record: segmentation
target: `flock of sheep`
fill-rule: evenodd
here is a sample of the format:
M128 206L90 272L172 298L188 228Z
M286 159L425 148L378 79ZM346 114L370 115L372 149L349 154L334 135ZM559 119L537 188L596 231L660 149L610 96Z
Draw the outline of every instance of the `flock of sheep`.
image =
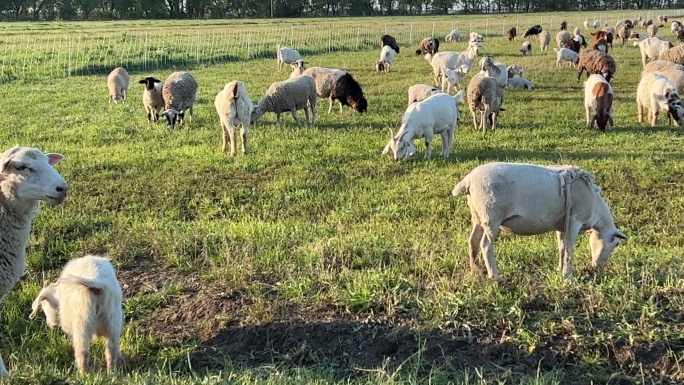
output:
M616 246L627 237L616 227L611 213L591 172L567 165L544 166L528 164L495 162L478 166L457 183L451 194L466 194L472 217L473 228L469 240L470 263L474 270L481 270L477 258L481 250L489 278L502 280L493 256L493 245L501 228L520 235L534 235L554 231L557 235L560 268L566 278L571 278L574 246L578 233L589 233L593 266L605 264ZM484 43L483 35L471 31L465 52L439 51L439 38L427 37L419 43L415 55L424 55L433 71L435 85L417 84L408 88L408 105L397 133L393 132L382 154L392 153L395 160L405 159L417 152L413 140L423 138L426 145L425 158L431 158L431 144L435 134L442 137L442 157L448 158L456 134L459 115L458 104L467 100L476 130L495 129L498 115L504 108L506 90L512 88L534 89L534 85L523 77L522 67L497 63L491 55L482 57L478 65L480 72L471 78L464 90L459 89ZM607 26L590 34L595 38L591 48L577 27L572 35L567 32L567 22L562 22L556 37L556 66L567 61L579 68L578 78L587 70L584 94L587 127L609 130L613 127L614 90L609 81L616 74L617 64L608 53L614 39L633 40L640 49L644 68L637 92L637 110L641 123L644 107L649 108L649 122L655 126L659 111L665 111L672 123L684 124L684 111L679 96L684 90L684 44L676 47L656 37L657 28L650 20L643 23L639 17L634 21L620 20L614 29ZM88 365L90 339L101 335L107 340L106 355L107 368L114 368L121 355L118 342L123 324L121 288L109 259L89 255L69 261L56 283L46 283L32 304L31 319L42 309L49 327L59 327L72 338L78 370L85 371ZM298 110L305 110L307 124L315 126L317 98L329 98L329 114L335 100L361 113L367 110L368 104L360 85L349 72L337 68L309 67L296 50L278 46L276 57L278 70L288 63L293 69L288 79L273 83L255 105L249 97L246 85L240 81L229 82L216 96L214 102L223 133L223 152L236 153L235 128L241 126L242 153L247 153L248 127L267 112L276 113L278 123L283 112L290 112L299 125ZM68 194L67 184L53 166L63 159L62 154L44 153L35 148L15 147L0 154L0 191L3 203L0 208L0 300L7 294L23 274L26 264L26 247L39 200L55 205L63 202ZM170 128L184 124L186 112L192 118L198 85L191 73L181 71L170 74L164 81L149 76L138 81L144 85L142 100L149 122L165 117ZM119 66L107 76L110 103L126 102L129 85L129 73ZM384 34L380 39L381 52L375 70L388 73L401 48L394 37ZM523 38L537 36L542 50L548 49L552 35L538 24L527 29ZM684 30L679 22L672 22L671 31L684 41ZM460 29L454 29L444 38L447 42L461 39ZM532 54L532 43L527 39L520 50L523 55ZM10 376L0 356L0 377ZM508 32L508 41L514 41L518 32L512 27ZM647 36L633 31L638 24L647 29ZM602 25L599 19L591 25L596 29Z

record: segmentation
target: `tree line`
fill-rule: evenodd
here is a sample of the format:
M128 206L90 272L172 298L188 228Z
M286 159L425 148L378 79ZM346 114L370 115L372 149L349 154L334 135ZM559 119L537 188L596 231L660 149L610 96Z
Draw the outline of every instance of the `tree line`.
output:
M498 13L574 11L622 9L671 9L684 7L684 0L480 0L0 0L0 18L4 21L43 20L114 20L137 19L181 19L318 17L349 16L440 14L462 13L471 14Z

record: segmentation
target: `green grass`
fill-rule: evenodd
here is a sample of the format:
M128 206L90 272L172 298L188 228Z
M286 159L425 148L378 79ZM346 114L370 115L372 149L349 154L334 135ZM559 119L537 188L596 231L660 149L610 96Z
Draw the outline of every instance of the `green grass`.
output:
M681 128L637 124L634 96L641 69L638 48L617 44L612 53L619 66L614 80L616 129L606 135L584 129L583 90L572 68L554 69L554 51L540 53L536 39L533 57L519 56L520 41L512 43L490 33L483 52L505 63L522 65L537 91L509 90L497 131L484 134L473 129L471 117L465 106L450 159L423 160L424 144L418 140L415 158L398 163L379 155L406 108L408 85L432 82L431 67L405 44L388 75L373 72L378 49L306 56L311 65L345 68L361 82L369 102L369 113L360 115L348 109L327 114L327 101L320 101L317 128L296 127L289 115L278 128L271 113L249 129L251 154L230 158L220 153L220 130L212 99L228 80L243 80L256 101L271 83L289 75L276 72L273 58L191 68L200 85L194 121L171 132L162 124L148 124L140 102L141 86L135 81L149 72L132 71L129 104L107 105L105 76L15 80L0 85L4 108L0 118L4 147L20 144L66 155L57 168L70 184L70 196L62 206L44 208L35 221L29 249L27 274L2 303L0 349L16 384L303 384L381 384L414 383L494 384L681 383L684 379L679 363L684 357L684 288L681 179L684 174ZM547 164L570 163L593 171L621 230L629 236L603 271L590 271L587 238L580 238L575 258L575 282L565 282L557 268L555 236L521 237L502 234L496 245L496 259L506 284L500 285L468 273L467 242L471 224L464 196L451 197L453 185L475 166L497 160ZM128 359L116 376L97 370L83 377L75 372L69 339L40 320L28 320L29 308L44 279L54 279L66 261L87 253L104 253L114 260L124 289L126 324L121 346ZM96 369L104 364L102 343L93 348ZM444 43L442 50L464 50L464 43ZM53 24L43 24L32 33L49 34ZM173 67L149 73L164 79ZM140 22L118 23L138 32ZM472 18L480 31L486 19ZM660 35L674 41L665 27ZM432 154L439 154L439 138Z

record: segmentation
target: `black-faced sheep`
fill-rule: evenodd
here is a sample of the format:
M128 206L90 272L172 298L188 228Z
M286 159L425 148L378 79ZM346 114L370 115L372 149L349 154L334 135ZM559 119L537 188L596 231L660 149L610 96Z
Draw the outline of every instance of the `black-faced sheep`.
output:
M138 82L145 85L143 92L142 100L147 114L148 122L155 121L153 122L158 122L159 113L164 107L164 102L162 92L163 82L153 77L146 77Z

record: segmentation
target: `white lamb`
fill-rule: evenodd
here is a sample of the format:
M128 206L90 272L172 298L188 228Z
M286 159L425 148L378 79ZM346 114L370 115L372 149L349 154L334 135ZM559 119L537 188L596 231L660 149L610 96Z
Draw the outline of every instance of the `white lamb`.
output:
M277 46L277 64L279 73L282 70L283 64L290 64L296 61L301 59L301 56L298 51L287 47L281 47L279 43Z
M585 83L585 97L584 102L586 117L587 128L594 128L595 125L602 131L610 130L614 125L613 118L613 109L614 93L612 87L601 74L591 74ZM590 114L593 109L594 115Z
M493 57L489 56L485 56L480 60L479 64L481 68L481 74L494 78L500 86L505 88L507 84L508 75L508 71L507 67L503 64L498 62L494 62Z
M684 124L684 110L675 84L658 72L649 72L643 74L637 89L637 94L636 98L638 119L639 123L643 123L643 107L649 108L649 121L654 128L657 123L657 118L660 110L666 111L670 124L680 125Z
M422 101L435 94L442 93L442 92L439 88L425 84L416 84L408 88L408 105L410 106L412 103Z
M557 55L556 64L556 68L558 68L562 62L571 62L572 66L576 68L579 61L579 55L575 52L567 48L553 48Z
M517 65L509 65L507 68L507 74L508 78L513 78L517 76L522 76L524 73L523 68Z
M425 160L431 158L431 145L434 135L440 134L442 139L442 156L448 159L456 132L459 115L457 104L463 101L464 92L460 91L454 96L442 93L433 95L422 101L410 104L402 118L402 124L396 135L391 130L391 138L382 152L383 156L392 150L394 159L398 161L413 155L417 149L413 143L414 139L424 138L426 146Z
M443 69L443 73L441 77L442 81L442 91L446 93L450 93L452 88L456 93L469 69L465 64L460 66L454 70L450 69Z
M309 126L314 126L317 114L316 107L317 96L316 93L316 83L313 77L306 75L302 75L297 77L288 79L284 81L272 83L267 90L265 94L254 107L250 119L251 123L255 122L267 112L272 112L276 113L277 124L280 124L280 115L284 112L290 111L297 124L301 125L297 110L305 109L306 121Z
M641 53L643 66L646 66L646 59L658 59L661 53L662 53L673 47L672 43L668 41L661 40L656 37L651 37L641 41L638 43Z
M122 67L117 67L111 71L107 78L107 82L109 93L109 103L114 102L115 104L119 102L125 103L127 96L127 92L129 85L129 75L127 71Z
M390 71L390 67L394 60L396 55L396 51L389 46L383 46L381 50L380 57L378 64L378 72L382 72L387 73Z
M28 318L33 319L41 308L45 314L47 325L51 328L58 326L72 339L76 365L81 373L86 372L90 358L90 346L92 337L103 337L106 341L105 357L108 371L114 369L121 356L119 348L119 340L123 326L122 291L113 267L108 258L90 255L68 261L56 283L46 284L32 304L32 312Z
M245 84L240 81L232 81L225 85L223 90L218 93L214 102L215 107L220 119L220 123L222 130L222 152L225 153L227 148L227 139L230 139L231 156L234 156L236 152L235 133L235 129L237 125L241 125L240 136L241 134L242 154L247 153L247 140L253 104L248 94Z
M26 265L26 248L31 230L32 220L38 212L38 201L45 201L51 205L61 204L67 196L68 192L67 183L53 166L63 160L63 155L56 153L44 153L37 149L16 146L0 154L0 224L0 260L2 264L0 271L0 302L4 298L19 280L24 273ZM0 353L0 378L10 376Z
M527 79L520 77L513 77L507 79L507 88L518 89L523 89L534 90L535 88L534 84Z
M579 233L589 233L593 267L607 263L614 248L627 237L616 226L609 208L600 193L600 188L594 184L594 176L589 172L570 165L546 166L528 164L495 162L478 166L456 184L452 192L453 197L465 192L470 210L473 228L469 240L469 258L472 271L482 271L477 259L480 249L482 250L488 277L498 281L502 280L494 258L494 245L501 228L517 235L530 236L556 231L559 254L559 268L567 279L572 279L572 258Z
M455 41L459 41L460 43L461 37L461 33L460 29L456 28L455 27L450 33L445 36L445 41L448 42Z
M477 54L477 48L480 43L469 43L468 48L464 52L445 51L439 52L433 55L429 54L429 53L425 55L425 59L429 62L433 69L435 85L439 86L441 85L442 69L444 68L455 69L462 65L468 66L468 68L472 68L473 61Z

